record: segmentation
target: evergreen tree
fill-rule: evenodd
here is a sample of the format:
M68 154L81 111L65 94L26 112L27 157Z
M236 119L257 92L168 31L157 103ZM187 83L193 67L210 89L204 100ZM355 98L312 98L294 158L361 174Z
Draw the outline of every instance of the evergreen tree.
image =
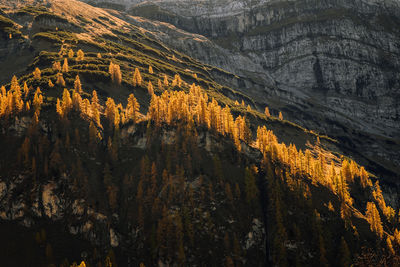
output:
M77 55L76 59L77 61L81 61L84 60L84 56L85 56L84 52L80 49L77 51Z
M72 48L71 48L68 53L68 57L71 58L73 58L75 54Z
M82 87L81 82L78 74L75 79L74 86L75 91L79 93L82 93Z
M62 72L66 73L69 72L69 67L67 58L65 58L64 61L62 68Z
M148 83L148 88L147 86L148 92L148 93L151 97L154 93L154 89L152 84L150 80Z
M139 86L141 86L142 81L142 77L140 72L138 68L135 68L133 76L133 81L132 79L133 85L134 87Z
M41 73L40 69L36 67L33 73L34 78L37 80L41 79Z
M272 116L270 114L269 108L267 107L265 107L265 115L268 117Z

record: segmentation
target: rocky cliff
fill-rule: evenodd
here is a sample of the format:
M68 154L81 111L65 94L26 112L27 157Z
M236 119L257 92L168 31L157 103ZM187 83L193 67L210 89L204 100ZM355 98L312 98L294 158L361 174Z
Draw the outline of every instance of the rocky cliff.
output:
M400 32L397 27L400 22L400 5L398 1L360 1L337 0L317 1L313 0L291 1L268 1L264 0L250 1L196 1L160 0L158 1L112 1L126 5L130 14L173 24L178 27L165 36L165 24L147 25L148 29L156 31L155 36L167 43L207 63L227 70L239 75L241 79L225 79L226 82L254 98L261 110L266 104L275 112L282 110L285 116L291 120L339 139L349 149L354 149L377 170L382 168L390 170L391 176L396 177L400 170L399 140L400 124L399 90L400 86Z

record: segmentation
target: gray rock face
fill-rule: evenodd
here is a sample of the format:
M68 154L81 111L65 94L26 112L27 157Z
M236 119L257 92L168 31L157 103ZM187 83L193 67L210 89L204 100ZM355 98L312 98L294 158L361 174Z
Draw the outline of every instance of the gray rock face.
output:
M166 22L175 25L174 30L166 24L156 24L140 21L141 26L153 32L155 37L172 46L206 63L220 67L240 76L240 80L230 80L224 81L255 99L261 110L267 104L274 113L282 110L285 117L308 128L323 132L341 140L369 161L374 161L373 165L385 165L394 163L395 167L389 167L393 173L400 173L399 137L400 131L400 29L400 2L393 0L378 1L372 0L302 0L298 1L264 0L222 0L216 1L190 0L181 0L119 1L113 1L126 5L129 13L135 15Z

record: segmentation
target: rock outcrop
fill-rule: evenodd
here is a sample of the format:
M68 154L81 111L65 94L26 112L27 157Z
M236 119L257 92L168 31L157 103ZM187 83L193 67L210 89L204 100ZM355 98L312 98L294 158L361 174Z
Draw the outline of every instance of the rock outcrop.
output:
M111 1L126 5L130 14L169 23L177 27L131 18L131 22L148 29L158 39L204 62L227 70L237 75L241 79L216 78L256 99L260 109L267 104L274 114L282 110L286 118L308 128L317 130L339 139L347 149L354 149L372 169L386 168L395 177L400 171L399 139L400 127L400 77L398 73L400 66L400 32L398 28L400 21L400 5L398 1L346 0L256 1L234 0L206 1L166 0L134 1Z

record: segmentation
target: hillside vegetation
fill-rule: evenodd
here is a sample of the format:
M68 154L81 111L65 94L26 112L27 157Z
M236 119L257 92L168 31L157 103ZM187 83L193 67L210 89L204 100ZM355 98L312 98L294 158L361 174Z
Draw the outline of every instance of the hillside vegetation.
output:
M6 14L7 25L17 25L22 15L32 21L50 20L22 30L20 38L31 41L37 53L0 91L0 178L0 232L13 241L0 247L5 253L2 257L7 266L77 266L76 262L83 266L154 266L162 264L174 266L376 266L399 266L400 236L399 212L385 203L378 179L352 160L330 149L335 147L336 141L316 134L285 120L280 111L271 116L269 109L259 112L248 97L216 82L210 73L214 71L225 72L202 64L148 37L137 28L122 29L118 23L101 16L95 18L63 17L44 7L29 6ZM86 32L86 26L104 24L109 32ZM14 40L8 35L6 43Z

